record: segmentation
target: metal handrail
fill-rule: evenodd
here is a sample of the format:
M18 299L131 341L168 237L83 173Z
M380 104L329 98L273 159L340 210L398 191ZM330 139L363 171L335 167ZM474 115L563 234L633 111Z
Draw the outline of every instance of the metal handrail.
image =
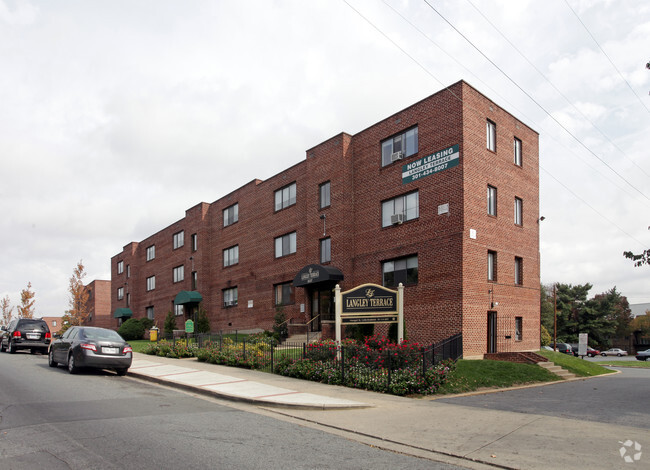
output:
M310 325L312 322L320 317L320 314L319 314L306 323L307 329L306 330L307 343L311 342L309 340Z

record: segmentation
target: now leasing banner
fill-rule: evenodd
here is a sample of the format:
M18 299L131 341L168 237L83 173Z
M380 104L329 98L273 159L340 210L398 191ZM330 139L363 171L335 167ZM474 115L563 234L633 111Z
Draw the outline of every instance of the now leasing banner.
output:
M410 163L403 165L402 170L402 182L405 184L435 173L457 166L459 162L459 145L453 145L443 150L439 151Z

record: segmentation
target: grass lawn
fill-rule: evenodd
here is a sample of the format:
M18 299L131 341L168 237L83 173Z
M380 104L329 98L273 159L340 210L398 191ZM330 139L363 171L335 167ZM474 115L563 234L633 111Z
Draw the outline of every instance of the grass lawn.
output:
M614 371L607 369L598 363L590 362L574 356L554 351L543 350L538 353L549 360L580 377L587 377L611 373Z
M643 368L650 368L650 361L641 361L635 360L637 361L609 361L605 364L617 367L622 367ZM605 363L600 363L603 364Z
M480 360L458 360L456 370L450 377L448 382L440 388L437 394L448 394L469 392L484 388L505 388L513 386L541 382L546 382L558 380L556 375L534 364L521 364L502 361Z
M150 343L150 341L148 340L132 340L127 342L132 346L134 352L138 352L141 353L143 352L146 345Z

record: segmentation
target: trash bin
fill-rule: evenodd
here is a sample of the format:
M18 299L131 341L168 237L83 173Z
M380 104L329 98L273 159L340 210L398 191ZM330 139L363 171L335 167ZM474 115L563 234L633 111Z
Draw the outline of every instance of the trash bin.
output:
M152 342L157 342L158 338L158 328L155 326L149 330L150 340Z

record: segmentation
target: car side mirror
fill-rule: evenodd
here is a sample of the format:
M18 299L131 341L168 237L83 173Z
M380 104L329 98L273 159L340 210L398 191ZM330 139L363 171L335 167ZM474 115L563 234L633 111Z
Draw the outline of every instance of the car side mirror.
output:
M2 326L0 329L3 331L7 331L7 327L6 326Z

